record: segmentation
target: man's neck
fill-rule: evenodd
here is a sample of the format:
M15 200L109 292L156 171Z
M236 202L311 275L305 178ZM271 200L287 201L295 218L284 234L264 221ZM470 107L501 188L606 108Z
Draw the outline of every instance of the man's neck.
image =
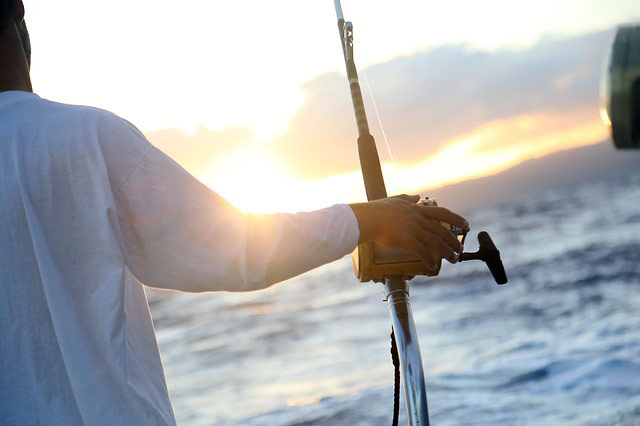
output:
M15 25L8 25L0 35L0 92L13 90L31 92L33 91L29 74L29 69L18 31Z

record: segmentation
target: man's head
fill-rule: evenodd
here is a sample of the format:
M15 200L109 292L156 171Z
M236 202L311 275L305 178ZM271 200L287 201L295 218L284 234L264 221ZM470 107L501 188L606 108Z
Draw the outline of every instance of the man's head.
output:
M31 48L29 35L26 24L24 20L24 6L22 0L0 0L0 37L5 37L7 31L11 31L11 27L13 26L17 29L27 63L30 67L31 59Z

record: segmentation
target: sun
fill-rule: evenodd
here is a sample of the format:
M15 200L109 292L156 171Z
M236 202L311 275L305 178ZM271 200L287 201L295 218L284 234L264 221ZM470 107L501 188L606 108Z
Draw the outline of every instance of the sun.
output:
M295 211L306 204L300 198L304 184L287 172L286 167L262 144L256 143L229 152L216 159L203 174L202 181L242 211L260 213L283 211Z

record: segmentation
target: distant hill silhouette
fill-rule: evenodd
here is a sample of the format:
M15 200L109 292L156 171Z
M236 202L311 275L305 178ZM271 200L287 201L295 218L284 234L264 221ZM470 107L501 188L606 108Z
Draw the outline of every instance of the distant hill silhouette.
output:
M421 193L437 199L440 205L463 211L475 207L481 207L491 203L498 203L561 186L570 185L600 177L628 173L640 170L640 151L617 151L609 140L593 145L559 152L537 159L529 160L500 173L434 189L421 191Z

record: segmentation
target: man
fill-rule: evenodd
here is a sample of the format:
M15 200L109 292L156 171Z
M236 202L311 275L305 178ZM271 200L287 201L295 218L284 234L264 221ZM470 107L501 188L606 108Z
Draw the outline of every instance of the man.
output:
M148 143L134 126L110 113L98 109L53 103L33 94L29 74L30 50L22 0L0 0L0 325L0 421L4 424L76 425L81 424L136 425L175 423L142 283L149 286L193 292L258 290L339 258L353 250L358 242L368 240L413 252L432 265L427 249L434 249L453 263L462 249L456 239L430 220L444 220L466 229L466 220L445 209L418 207L416 197L403 197L353 205L337 205L318 211L294 214L244 215Z

